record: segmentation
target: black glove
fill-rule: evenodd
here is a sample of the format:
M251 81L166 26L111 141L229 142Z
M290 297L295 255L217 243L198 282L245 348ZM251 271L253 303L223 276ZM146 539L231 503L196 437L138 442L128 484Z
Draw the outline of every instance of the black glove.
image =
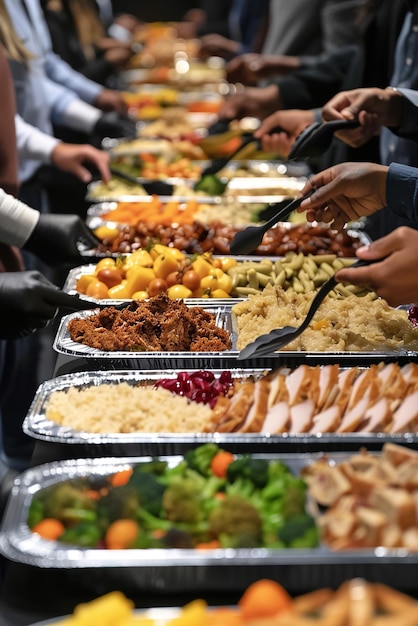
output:
M30 271L0 273L0 308L2 320L0 327L0 339L17 339L29 335L38 329L43 328L54 318L60 308L66 308L70 310L92 309L98 306L93 302L83 300L76 296L65 293L52 283L42 274L34 269Z
M41 214L38 223L23 248L37 256L40 259L48 264L53 265L59 263L79 263L83 258L80 252L81 249L88 250L98 247L100 242L93 234L79 216L74 214Z
M106 137L115 138L127 138L132 139L137 136L136 122L132 118L113 111L104 113L98 120L95 125L92 135L94 140L103 139Z

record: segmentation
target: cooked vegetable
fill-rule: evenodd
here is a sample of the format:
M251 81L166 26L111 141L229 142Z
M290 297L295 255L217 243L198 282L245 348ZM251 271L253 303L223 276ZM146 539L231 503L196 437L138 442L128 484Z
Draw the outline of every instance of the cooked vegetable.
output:
M33 530L45 528L51 538L83 547L106 547L110 549L139 548L194 548L205 549L255 547L312 547L317 545L318 534L313 520L305 514L306 485L303 480L294 476L283 463L248 455L233 455L213 443L208 443L187 452L176 465L158 458L123 469L105 477L64 481L35 493L26 521ZM221 458L222 472L216 469Z
M219 195L223 194L227 186L229 181L223 181L217 176L213 174L204 175L195 185L194 188L197 191L201 191L206 193L209 195Z

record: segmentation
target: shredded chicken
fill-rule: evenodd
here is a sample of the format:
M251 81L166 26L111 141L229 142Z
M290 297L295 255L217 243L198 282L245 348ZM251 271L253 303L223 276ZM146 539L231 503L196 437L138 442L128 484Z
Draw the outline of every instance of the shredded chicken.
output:
M72 340L103 351L134 351L157 352L162 351L175 352L212 352L224 351L231 348L231 340L228 332L216 325L214 315L200 307L188 308L182 300L172 300L165 294L160 294L147 301L139 301L121 311L111 306L105 308L98 313L85 319L76 318L69 321L68 330Z

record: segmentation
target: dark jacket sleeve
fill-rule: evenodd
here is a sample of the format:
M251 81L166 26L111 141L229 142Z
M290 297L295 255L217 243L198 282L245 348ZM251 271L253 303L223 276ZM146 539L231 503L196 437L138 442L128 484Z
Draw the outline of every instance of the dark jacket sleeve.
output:
M319 56L315 63L311 63L288 76L281 77L275 81L279 88L284 109L296 108L307 109L321 107L342 88L347 74L359 53L359 47L355 45L349 45Z

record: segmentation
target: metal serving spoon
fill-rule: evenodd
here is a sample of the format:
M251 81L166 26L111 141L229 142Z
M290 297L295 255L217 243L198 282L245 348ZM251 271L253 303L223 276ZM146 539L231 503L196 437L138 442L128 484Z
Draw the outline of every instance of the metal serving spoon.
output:
M238 360L244 360L269 355L282 348L302 334L308 326L326 295L336 286L337 282L335 277L331 277L326 283L324 283L315 296L311 304L307 314L301 325L297 327L287 326L273 330L269 333L261 336L241 350L238 356ZM359 260L350 267L354 268L369 265L377 261Z
M230 250L233 255L241 254L248 254L255 250L261 242L266 231L273 227L276 223L285 219L289 216L291 212L299 206L303 200L313 194L315 190L313 188L304 196L295 199L283 207L281 202L276 206L281 207L275 215L262 225L254 226L250 226L243 230L236 233L230 245ZM273 205L271 205L270 210Z
M360 124L356 118L352 120L333 120L326 122L314 122L302 131L295 140L288 156L289 160L312 158L320 156L330 147L335 132L339 130L349 129L358 127Z

